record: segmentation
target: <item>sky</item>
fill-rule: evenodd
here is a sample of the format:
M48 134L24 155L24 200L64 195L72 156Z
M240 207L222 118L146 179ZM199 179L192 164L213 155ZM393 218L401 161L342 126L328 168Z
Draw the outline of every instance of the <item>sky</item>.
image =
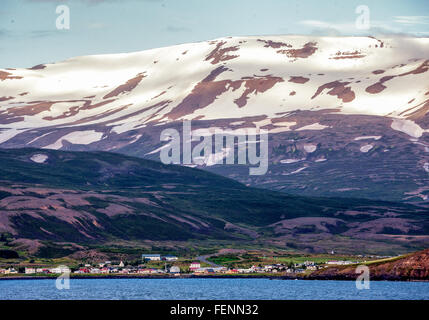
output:
M0 68L30 67L38 64L60 61L76 56L95 54L132 52L184 43L208 40L229 36L301 34L335 36L372 35L377 36L387 35L429 37L429 0L262 0L86 0L0 0ZM61 13L56 12L58 5L67 5L70 13L70 29L57 29L56 22ZM356 7L366 5L369 10L369 29L356 29L356 21L363 12L356 13Z

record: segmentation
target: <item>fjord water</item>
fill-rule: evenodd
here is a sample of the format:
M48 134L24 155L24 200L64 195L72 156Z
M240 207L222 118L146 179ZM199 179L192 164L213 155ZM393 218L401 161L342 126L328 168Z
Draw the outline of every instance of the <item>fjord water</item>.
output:
M371 281L369 290L357 290L354 281L316 281L294 280L246 279L205 279L70 279L70 290L57 290L55 284L55 280L12 280L0 281L0 300L17 299L21 300L34 299L72 300L91 299L126 300L138 299L149 300L153 299L160 300L168 299L177 300L181 299L188 300L206 299L211 300L234 300L282 300L297 299L301 300L346 299L364 299L377 300L388 299L411 300L429 300L429 282L407 282Z

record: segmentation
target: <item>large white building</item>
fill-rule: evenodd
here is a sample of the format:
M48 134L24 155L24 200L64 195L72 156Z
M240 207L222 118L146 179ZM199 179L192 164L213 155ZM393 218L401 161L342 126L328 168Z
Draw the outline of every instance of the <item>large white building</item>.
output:
M169 271L169 273L180 273L180 268L176 266L172 266Z
M143 260L154 261L160 261L161 259L161 255L159 254L143 254L142 257Z

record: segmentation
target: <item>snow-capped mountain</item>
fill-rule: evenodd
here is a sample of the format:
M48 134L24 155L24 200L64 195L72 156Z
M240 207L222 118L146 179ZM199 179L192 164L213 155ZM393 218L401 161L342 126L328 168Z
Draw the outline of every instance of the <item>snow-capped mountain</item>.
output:
M276 189L323 195L346 195L370 197L372 192L367 185L356 182L360 174L381 187L391 181L400 181L401 188L389 192L397 199L427 199L429 163L429 120L426 114L429 110L429 38L322 37L304 36L266 36L262 37L234 37L132 53L79 57L52 64L39 65L29 69L0 69L0 147L30 147L77 150L105 150L156 158L156 150L164 144L158 140L161 128L178 125L182 119L191 119L204 127L240 128L259 127L270 130L271 169L266 176L255 178L241 176L235 169L207 168L251 184L257 184ZM314 174L345 167L337 161L345 161L353 174L329 173L337 182L323 187L324 181L310 179ZM365 170L378 169L382 170L370 173Z

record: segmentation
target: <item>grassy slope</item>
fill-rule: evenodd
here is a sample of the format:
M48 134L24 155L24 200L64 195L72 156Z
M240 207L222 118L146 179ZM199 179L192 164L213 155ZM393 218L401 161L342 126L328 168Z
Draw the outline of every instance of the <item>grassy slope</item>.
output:
M236 181L196 169L177 166L167 166L157 162L104 152L69 152L49 150L25 149L0 150L0 174L2 185L13 189L12 185L55 189L61 194L63 190L73 190L80 193L91 192L96 195L103 194L104 198L87 194L84 198L91 203L85 206L70 206L66 208L87 214L87 218L80 218L80 225L71 224L57 218L55 214L47 215L45 211L34 209L43 219L28 214L28 210L16 209L13 222L18 232L18 237L56 241L68 241L80 243L101 243L117 239L136 240L180 241L194 239L253 240L244 233L223 230L226 222L233 223L249 230L258 232L265 240L275 236L269 225L283 219L290 219L300 217L333 217L351 222L364 222L374 218L363 213L370 211L382 214L387 209L396 211L404 218L418 219L423 227L420 232L427 235L427 214L415 214L419 209L410 205L359 199L323 198L314 198L286 195L282 193L246 187ZM133 213L118 215L110 215L99 212L107 209L112 204L125 204ZM49 156L47 163L39 164L28 159L39 152ZM197 222L198 228L171 218L171 215L195 222L192 218L205 223L207 228ZM351 216L342 214L347 210L362 211L362 215ZM138 198L147 200L157 205L150 205L134 200ZM1 191L0 199L10 196L7 191ZM43 196L28 192L28 196L39 198ZM95 218L102 227L96 226L90 221ZM331 230L332 234L341 232L343 228L339 230ZM93 238L88 238L85 234L89 234Z

